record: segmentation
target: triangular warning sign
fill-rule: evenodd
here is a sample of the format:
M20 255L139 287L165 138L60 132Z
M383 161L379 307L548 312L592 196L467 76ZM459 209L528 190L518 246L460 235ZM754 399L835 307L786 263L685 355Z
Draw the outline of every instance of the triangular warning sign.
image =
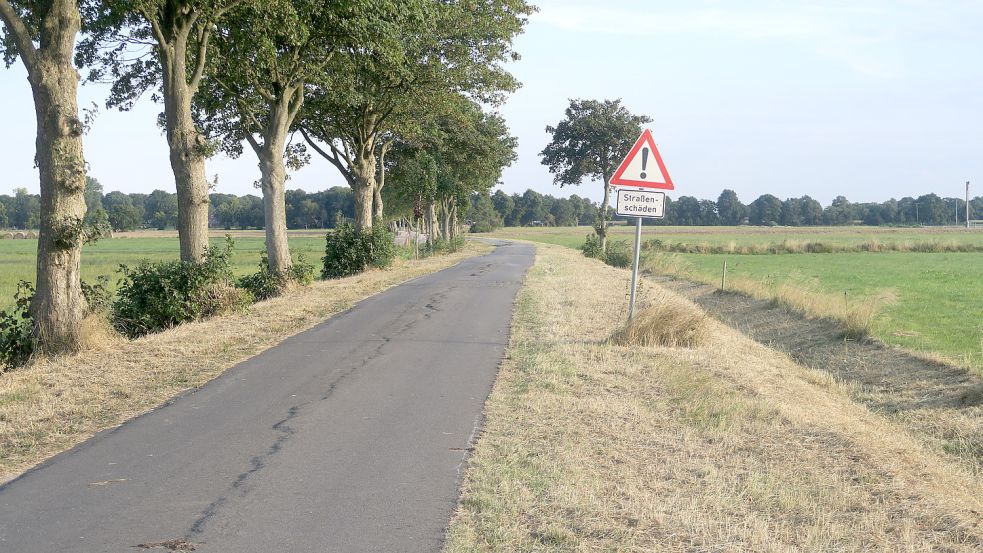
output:
M618 186L652 188L674 190L674 186L656 146L650 130L645 129L624 160L615 172L609 183L613 186Z

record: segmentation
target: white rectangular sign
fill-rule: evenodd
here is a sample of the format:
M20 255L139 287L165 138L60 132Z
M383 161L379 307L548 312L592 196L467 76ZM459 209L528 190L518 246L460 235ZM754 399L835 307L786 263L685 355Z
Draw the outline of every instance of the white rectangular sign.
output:
M617 215L624 216L647 218L664 218L665 193L660 191L619 189L617 190L616 211Z

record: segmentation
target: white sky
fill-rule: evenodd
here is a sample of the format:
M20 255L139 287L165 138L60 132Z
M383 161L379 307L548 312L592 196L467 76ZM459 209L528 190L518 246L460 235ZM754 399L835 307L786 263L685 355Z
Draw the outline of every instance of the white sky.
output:
M844 2L751 1L533 0L540 8L516 46L524 58L511 68L524 85L502 110L520 143L518 162L504 173L502 189L512 193L530 188L555 195L582 194L597 199L601 188L596 182L559 190L537 156L548 140L544 127L559 122L569 98L622 98L630 110L653 117L651 128L678 191L674 193L714 199L724 187L734 189L745 203L766 192L783 198L808 194L825 204L841 193L853 201L877 201L932 192L945 196L961 196L965 180L975 181L974 195L983 195L983 110L983 2L905 0ZM160 108L147 100L127 114L102 108L85 145L91 173L109 190L132 192L174 188L164 140L154 121ZM0 72L0 94L4 107L0 137L0 194L22 185L37 192L37 175L33 165L35 124L32 97L21 65ZM249 150L240 160L214 159L208 163L208 176L219 175L219 192L250 194L259 171ZM312 165L293 175L288 187L313 191L344 183L333 167L315 157ZM103 104L106 90L91 85L81 90L80 105Z

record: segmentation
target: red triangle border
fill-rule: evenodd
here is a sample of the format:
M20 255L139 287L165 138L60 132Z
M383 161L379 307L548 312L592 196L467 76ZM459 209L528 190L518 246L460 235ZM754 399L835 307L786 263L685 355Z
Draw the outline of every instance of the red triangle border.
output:
M628 154L615 172L610 181L610 185L615 186L622 186L646 188L652 188L668 190L674 190L674 185L669 175L662 158L657 148L650 130L646 128L640 136ZM624 178L624 174L631 162L645 144L649 146L665 182L661 183Z

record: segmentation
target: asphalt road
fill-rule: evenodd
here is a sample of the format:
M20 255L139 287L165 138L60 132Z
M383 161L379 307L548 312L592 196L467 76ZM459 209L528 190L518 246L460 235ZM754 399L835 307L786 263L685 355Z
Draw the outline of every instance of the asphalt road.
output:
M0 551L7 553L176 551L221 552L397 552L438 551L456 502L461 474L506 345L514 298L534 255L532 246L505 243L489 254L393 288L231 369L207 385L159 409L95 437L0 488Z

